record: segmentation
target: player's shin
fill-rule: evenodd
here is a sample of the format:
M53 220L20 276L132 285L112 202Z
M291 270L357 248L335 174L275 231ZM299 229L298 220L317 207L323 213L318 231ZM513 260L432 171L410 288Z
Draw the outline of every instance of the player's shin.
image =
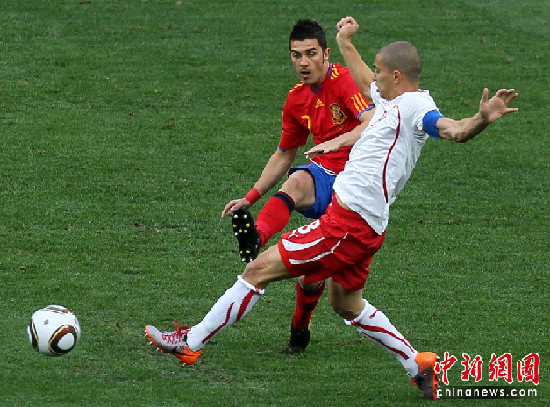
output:
M411 377L414 377L418 372L418 365L415 359L417 352L404 337L391 323L384 313L374 307L365 300L363 300L365 305L360 315L354 319L348 322L356 327L361 334L379 345L395 356L400 361Z
M295 204L292 198L281 190L269 199L257 215L256 222L256 228L260 236L261 243L261 247L265 246L268 241L277 233L283 230L286 225L288 224L291 212L295 209Z
M203 348L206 343L213 337L226 328L239 320L249 312L257 301L260 295L264 294L264 290L255 287L246 281L239 275L235 284L224 293L213 306L200 323L190 328L187 337L187 344L191 350L196 351Z
M312 314L317 305L320 298L324 291L325 283L321 282L318 286L313 289L306 290L301 287L299 283L296 283L296 307L293 315L292 324L292 328L302 329L307 328L311 320Z

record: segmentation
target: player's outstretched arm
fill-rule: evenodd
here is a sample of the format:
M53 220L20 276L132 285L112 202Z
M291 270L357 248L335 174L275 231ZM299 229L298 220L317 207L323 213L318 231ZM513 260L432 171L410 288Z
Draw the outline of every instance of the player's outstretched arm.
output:
M345 62L353 77L355 82L363 94L370 100L370 85L373 80L373 72L363 60L355 47L352 43L352 38L359 28L359 26L353 17L348 16L341 19L336 26L338 31L336 39L340 52L344 58Z
M368 126L371 115L369 110L369 120L366 120L352 130L348 132L344 133L339 136L335 138L322 143L316 145L312 147L308 150L303 153L309 159L316 154L324 154L337 151L342 147L347 146L353 146L360 137L364 129Z
M492 98L488 98L489 92L486 87L483 92L478 112L474 116L460 120L455 120L448 118L440 118L436 124L440 137L457 142L466 142L481 132L488 126L506 114L516 112L520 109L508 107L511 103L518 95L514 89L499 89Z
M258 194L256 200L266 193L278 183L289 170L297 154L297 148L291 150L283 151L278 148L272 156L271 156L263 170L261 175L254 185L254 188ZM252 206L254 202L251 202L245 197L239 199L235 199L229 202L224 208L221 213L222 218L228 214L231 215L238 209L242 207L248 207Z

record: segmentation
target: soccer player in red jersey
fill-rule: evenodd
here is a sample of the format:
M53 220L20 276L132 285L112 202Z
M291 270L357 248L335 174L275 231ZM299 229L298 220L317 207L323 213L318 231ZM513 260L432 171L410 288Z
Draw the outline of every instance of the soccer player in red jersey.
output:
M291 212L295 210L312 219L317 219L324 213L332 198L332 186L337 173L342 171L348 158L351 147L345 147L327 154L315 156L309 164L292 167L299 147L306 145L310 132L316 145L352 131L360 134L372 116L371 106L358 89L347 67L329 61L330 52L323 29L317 22L310 20L298 20L289 37L289 52L293 67L302 80L289 91L283 110L282 135L277 149L268 161L255 185L243 198L230 201L222 212L222 217L228 214L233 216L234 233L239 241L240 253L243 261L249 262L256 257L259 249L266 244L271 237L282 230L288 223ZM297 302L291 325L289 351L302 351L308 345L310 336L309 325L312 314L324 289L324 281L305 285L301 278L296 285ZM255 227L250 229L239 209L245 209L251 206L279 182L287 172L289 176L280 190L269 199L257 215Z

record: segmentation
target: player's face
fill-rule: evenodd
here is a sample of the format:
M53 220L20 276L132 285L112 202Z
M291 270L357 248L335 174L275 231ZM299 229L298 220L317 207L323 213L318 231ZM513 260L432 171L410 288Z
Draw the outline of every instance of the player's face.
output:
M375 58L374 65L374 75L373 79L376 85L381 96L385 99L390 100L394 98L393 94L394 76L394 71L388 69L381 55L377 54Z
M290 46L290 58L297 73L305 84L316 90L323 81L327 73L329 65L328 58L331 50L328 48L323 51L317 39L307 39L302 41L291 41Z

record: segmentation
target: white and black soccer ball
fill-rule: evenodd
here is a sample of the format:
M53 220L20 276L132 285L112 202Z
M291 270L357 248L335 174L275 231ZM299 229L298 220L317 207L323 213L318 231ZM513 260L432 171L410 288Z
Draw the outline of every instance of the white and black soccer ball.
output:
M81 335L81 330L79 322L74 312L63 306L57 305L49 305L36 311L35 311L27 328L29 339L34 349L43 354L51 356L58 356L63 355L71 351L75 346Z

